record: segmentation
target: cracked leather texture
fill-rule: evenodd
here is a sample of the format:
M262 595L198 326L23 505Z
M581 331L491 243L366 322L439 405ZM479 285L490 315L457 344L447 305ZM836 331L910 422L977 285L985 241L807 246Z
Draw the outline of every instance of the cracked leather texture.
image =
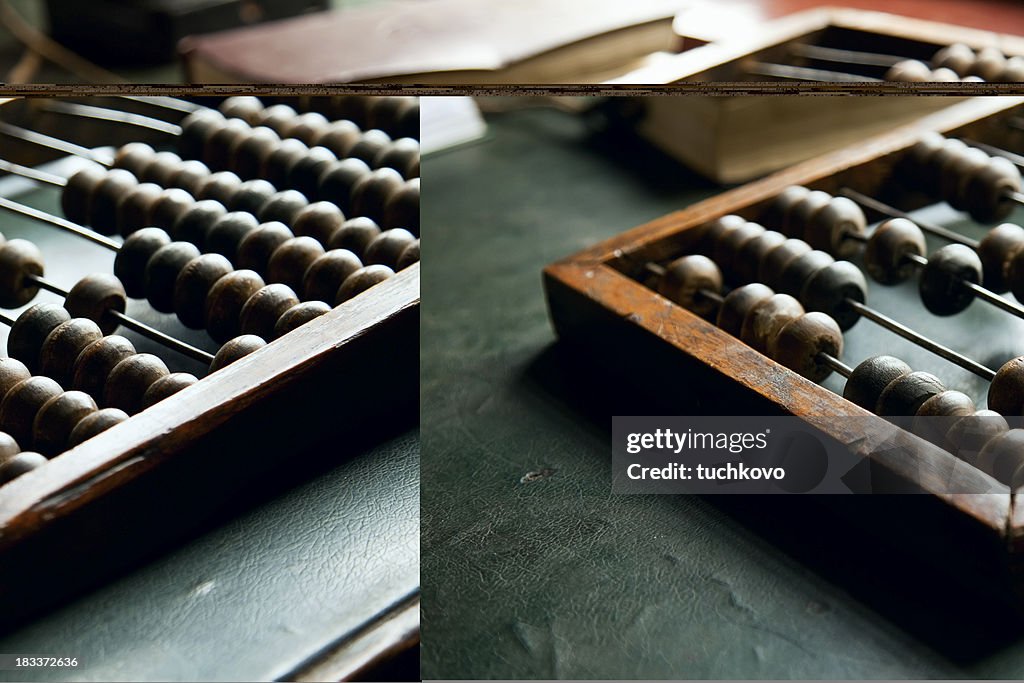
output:
M422 335L423 671L424 678L841 678L1018 677L1024 673L1024 644L1019 623L978 606L957 586L877 542L871 528L838 532L807 499L732 501L666 496L614 496L610 494L610 415L642 413L650 393L659 393L661 408L688 415L729 400L717 387L680 384L657 391L658 376L629 389L604 387L618 361L613 356L574 372L575 357L556 343L547 316L540 275L543 266L603 239L719 191L640 143L612 135L591 139L577 120L551 110L527 110L491 117L491 135L481 143L424 158L423 221L432 235L424 258ZM858 514L865 499L850 500L848 512Z
M419 584L419 437L415 431L382 442L329 471L224 524L166 556L0 639L0 652L79 656L83 665L75 672L0 672L1 680L274 680L417 589Z

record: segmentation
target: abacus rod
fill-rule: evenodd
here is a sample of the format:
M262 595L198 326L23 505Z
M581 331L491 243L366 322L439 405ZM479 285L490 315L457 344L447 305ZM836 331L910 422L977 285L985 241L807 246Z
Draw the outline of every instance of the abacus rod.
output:
M749 73L793 80L821 82L881 82L882 79L868 77L841 72L761 62L751 62L744 65L744 70Z
M41 288L63 297L67 297L68 292L54 283L39 275L31 274L26 274L25 279L35 284Z
M118 243L90 229L54 215L14 201L4 197L0 197L0 208L47 223L66 231L77 235L115 252L119 251L121 247Z
M181 135L181 126L151 117L113 109L68 102L55 101L41 103L39 106L42 110L62 114L126 124L149 129L175 136Z
M933 353L989 381L995 378L996 373L985 366L913 330L894 319L887 316L854 299L847 299L846 303L862 316Z
M14 325L16 321L15 319L1 312L0 313L0 322L10 327Z
M654 262L645 262L645 267L649 272L657 277L662 277L665 275L666 271L665 267L658 264Z
M1001 296L976 283L964 281L964 285L966 286L980 298L1002 310L1024 319L1024 307Z
M121 325L168 347L188 357L208 365L212 363L214 359L213 355L167 334L140 321L130 317L121 312L111 308L107 313L118 321Z
M150 105L169 110L187 114L205 108L201 105L178 98L162 96L119 95L118 97L125 99Z
M0 133L47 148L73 155L86 158L108 167L112 165L112 160L103 158L94 151L86 147L42 133L4 122L0 122Z
M825 352L820 352L816 355L818 359L834 371L846 378L849 378L853 372L853 368L847 365L837 358Z
M978 148L992 156L1002 156L1018 167L1024 168L1024 156L984 143L965 138L961 138L962 142L970 146Z
M67 179L63 177L2 159L0 159L0 170L5 171L11 174L58 187L64 187L67 183Z
M839 194L863 206L882 214L895 218L902 218L910 220L923 230L948 241L964 245L976 250L979 246L979 242L939 225L921 221L913 217L908 213L847 187L840 188Z
M882 67L891 67L900 62L907 60L909 58L897 56L841 49L815 45L798 43L790 46L790 53L796 55L820 61Z
M1019 204L1024 205L1024 193L1012 191L1007 193L1007 197L1013 201Z

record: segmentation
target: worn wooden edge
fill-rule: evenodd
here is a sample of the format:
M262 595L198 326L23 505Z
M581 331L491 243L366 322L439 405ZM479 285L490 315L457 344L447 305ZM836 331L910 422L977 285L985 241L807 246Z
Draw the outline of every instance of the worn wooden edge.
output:
M299 382L356 339L372 334L375 326L419 307L419 264L414 264L362 294L178 393L51 460L47 464L20 477L0 488L0 552L46 526L53 520L85 506L103 494L123 486L162 463L181 447L212 431L267 396Z

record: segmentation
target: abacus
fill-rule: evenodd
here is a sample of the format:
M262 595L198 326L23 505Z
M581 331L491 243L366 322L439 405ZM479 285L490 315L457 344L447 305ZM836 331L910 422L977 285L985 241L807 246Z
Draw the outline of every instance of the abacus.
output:
M659 371L713 396L717 386L738 411L796 415L866 459L873 471L902 488L921 491L918 517L901 542L931 542L947 566L988 575L986 587L1018 600L1024 517L1017 502L1024 479L1024 451L1021 324L1024 314L1024 228L1020 227L1022 148L1020 98L979 98L965 101L886 134L747 184L622 234L546 268L544 278L551 319L561 339L590 356L616 359L616 366L652 370L648 359L657 358ZM869 443L864 425L882 427L889 419L900 425L916 456L913 464ZM950 557L949 548L972 548L966 561ZM941 473L952 473L965 488L951 488Z
M112 98L105 102L11 101L0 108L0 148L60 157L41 166L0 154L0 171L7 172L0 198L4 237L0 242L0 321L6 337L0 370L0 598L10 609L0 620L5 625L89 579L76 579L53 589L61 570L52 561L69 550L104 556L82 576L93 576L132 557L134 551L100 531L106 523L124 533L148 527L178 533L218 509L218 500L300 464L288 461L298 450L331 436L340 454L414 424L418 392L419 206L418 102L413 98L295 98L275 103L244 95L209 104L169 98ZM135 141L113 147L95 147L82 142L84 127L101 137L112 131ZM59 136L35 124L46 118L63 123ZM63 268L46 267L52 254ZM166 505L166 520L154 517Z

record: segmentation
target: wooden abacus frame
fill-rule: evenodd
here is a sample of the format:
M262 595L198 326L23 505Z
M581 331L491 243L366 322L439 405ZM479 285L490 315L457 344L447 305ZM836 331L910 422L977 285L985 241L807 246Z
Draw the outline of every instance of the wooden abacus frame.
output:
M771 360L709 322L665 298L641 282L645 262L663 260L686 253L695 243L695 228L723 215L738 214L754 221L773 197L792 184L834 192L844 185L883 199L891 191L884 183L901 156L925 131L957 134L998 145L1011 133L1003 121L1024 103L1024 98L974 98L853 147L822 156L721 194L628 231L546 267L544 283L551 319L562 342L595 359L615 358L624 371L641 377L652 369L651 357L666 363L657 369L695 379L691 386L728 387L732 395L749 399L742 407L757 414L790 414L801 418L868 460L873 470L924 492L918 495L927 525L919 523L900 540L929 549L956 547L959 553L943 553L947 569L965 559L973 576L979 569L989 579L984 588L1024 603L1024 513L1019 491L1013 492L979 470L960 467L967 490L995 492L982 494L952 494L941 473L948 473L957 459L951 454L907 432L921 458L914 469L888 452L871 451L863 438L864 419L883 427L883 420ZM905 191L897 200L902 209L910 209L931 203L926 197ZM855 416L857 420L836 420L836 416ZM906 520L888 520L895 526Z

